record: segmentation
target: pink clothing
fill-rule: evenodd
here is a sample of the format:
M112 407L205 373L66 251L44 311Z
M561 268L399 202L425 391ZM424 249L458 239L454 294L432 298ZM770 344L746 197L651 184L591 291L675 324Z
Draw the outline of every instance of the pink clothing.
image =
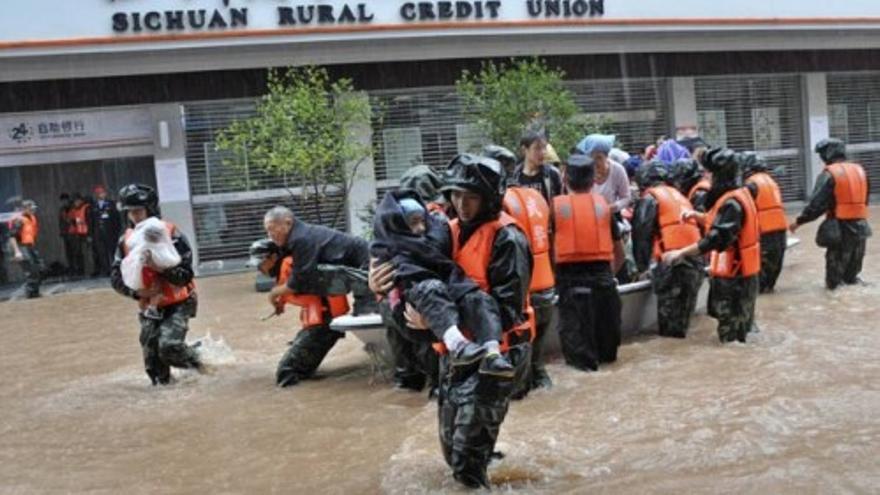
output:
M622 165L608 158L609 172L605 181L601 185L597 182L594 184L593 191L603 196L615 212L621 211L629 206L631 198L629 179L625 169Z

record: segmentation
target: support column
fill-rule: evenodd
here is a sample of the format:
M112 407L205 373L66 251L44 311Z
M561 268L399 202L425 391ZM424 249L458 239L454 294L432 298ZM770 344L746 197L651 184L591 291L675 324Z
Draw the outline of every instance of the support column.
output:
M818 142L829 137L830 131L827 90L827 81L825 73L809 73L803 75L804 111L805 120L804 127L805 137L804 142L807 148L804 152L806 167L807 182L806 186L807 196L812 189L815 179L824 168L824 164L819 157L813 150Z
M356 236L364 236L372 231L371 218L367 218L371 208L375 206L377 189L372 152L371 154L358 163L348 163L349 170L357 166L352 179L352 186L346 199L346 205L349 229L349 233ZM366 146L371 146L372 140L372 130L370 122L352 124L349 126L350 138ZM368 101L368 94L364 92L355 92L350 95L351 98L360 98Z
M671 115L674 132L673 137L677 139L699 134L694 78L690 77L672 77L670 87L670 97Z
M185 137L182 106L178 104L162 104L149 107L153 123L154 149L154 160L158 195L163 218L173 222L189 240L193 249L193 266L198 274L198 245L195 232L185 150Z

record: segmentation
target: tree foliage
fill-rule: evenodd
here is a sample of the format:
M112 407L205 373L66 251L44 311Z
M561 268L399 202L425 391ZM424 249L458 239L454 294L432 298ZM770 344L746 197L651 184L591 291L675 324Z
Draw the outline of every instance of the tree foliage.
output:
M287 175L289 184L302 190L297 196L304 205L313 207L319 222L335 226L341 218L344 202L335 210L331 218L323 218L320 205L328 195L342 193L347 197L360 164L372 154L371 144L358 139L355 133L357 129L370 125L371 109L368 99L354 95L353 83L347 79L331 80L324 68L305 67L268 71L267 92L257 103L256 115L248 119L235 121L220 133L215 141L218 149L228 152L233 158L228 161L233 167L256 169L271 175Z
M568 156L568 151L586 134L599 131L603 123L580 112L572 93L563 84L565 73L560 69L552 69L540 58L520 60L512 60L507 63L496 64L492 62L484 63L480 72L475 74L464 71L456 84L457 91L462 100L465 117L483 131L492 142L517 151L520 138L525 130L533 130L545 133L563 160Z

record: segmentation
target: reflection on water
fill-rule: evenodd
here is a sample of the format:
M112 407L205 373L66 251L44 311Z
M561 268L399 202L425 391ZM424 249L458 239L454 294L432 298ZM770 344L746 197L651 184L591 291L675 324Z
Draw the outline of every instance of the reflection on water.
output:
M175 386L153 389L141 369L133 304L107 290L0 304L0 404L0 493L86 492L117 493L122 486L132 493L424 493L458 492L439 453L434 406L421 395L394 391L371 375L370 361L354 338L345 338L329 356L318 379L284 391L273 387L274 368L294 330L294 314L259 323L266 297L253 292L249 274L200 280L201 314L192 323L191 340L201 339L201 351L214 369L211 375L177 371ZM718 345L713 320L700 316L686 341L642 337L623 346L618 364L587 375L554 363L549 367L557 386L513 404L497 446L506 456L492 465L489 476L499 489L516 493L583 493L588 490L631 493L876 492L880 486L880 378L878 285L852 287L830 294L823 289L823 255L811 244L812 228L798 233L806 241L787 255L787 265L775 294L760 297L758 308L760 331L745 344ZM880 281L880 253L870 241L864 278Z

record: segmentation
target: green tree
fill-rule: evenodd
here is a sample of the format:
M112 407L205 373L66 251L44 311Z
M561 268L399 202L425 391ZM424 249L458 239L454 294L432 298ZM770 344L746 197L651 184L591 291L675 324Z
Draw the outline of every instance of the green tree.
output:
M269 174L286 175L294 188L300 188L301 194L295 195L304 207L311 207L315 211L318 222L336 226L342 218L344 203L334 209L330 218L322 213L321 205L329 195L343 193L347 198L359 167L372 153L372 145L355 137L359 130L370 125L372 110L368 99L355 94L352 82L347 79L331 80L326 70L321 68L305 67L268 71L267 94L258 100L255 117L236 121L220 132L215 142L218 149L229 153L233 157L227 162L244 170L245 162L250 170L257 169Z
M462 101L466 119L484 132L493 143L517 150L520 138L525 130L545 131L563 161L568 155L568 151L586 134L599 131L603 125L597 119L585 116L578 107L571 92L564 85L565 71L550 68L542 59L535 58L522 60L512 60L507 63L496 64L492 62L484 63L480 72L475 74L465 70L455 85Z

